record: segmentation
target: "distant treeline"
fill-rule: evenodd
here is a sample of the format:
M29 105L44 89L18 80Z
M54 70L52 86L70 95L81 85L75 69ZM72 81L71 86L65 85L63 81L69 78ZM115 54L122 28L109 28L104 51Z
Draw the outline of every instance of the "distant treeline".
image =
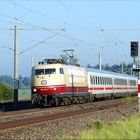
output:
M123 74L128 74L129 75L134 74L132 70L132 64L121 63L119 64L115 64L110 66L109 64L103 64L102 66L102 70L113 72L120 73L122 73L123 70ZM99 64L93 66L89 64L88 63L87 68L90 68L99 69Z
M25 88L30 88L31 84L31 78L29 77L25 77L19 76L19 88L22 88L20 89ZM0 83L4 83L10 85L12 88L14 85L14 81L12 76L8 75L1 75L0 78Z

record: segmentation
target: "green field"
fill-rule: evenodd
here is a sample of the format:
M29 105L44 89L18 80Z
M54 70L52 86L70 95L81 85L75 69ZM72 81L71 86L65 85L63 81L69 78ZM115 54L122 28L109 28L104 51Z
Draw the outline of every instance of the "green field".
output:
M140 139L140 116L138 115L134 115L136 116L133 116L124 120L115 122L110 124L103 124L99 122L95 122L91 128L83 131L81 132L76 136L69 136L65 134L62 138L63 139Z
M29 89L20 89L18 95L18 99L21 100L25 100L28 99L26 100L31 99L31 90Z

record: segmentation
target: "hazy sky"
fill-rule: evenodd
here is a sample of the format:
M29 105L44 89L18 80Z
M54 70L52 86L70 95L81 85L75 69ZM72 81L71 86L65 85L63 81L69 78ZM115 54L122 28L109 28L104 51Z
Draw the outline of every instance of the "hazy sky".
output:
M0 0L0 75L7 74L13 75L13 51L9 49L14 47L14 33L13 29L15 25L18 25L19 31L18 30L19 49L19 53L37 44L37 46L19 55L19 72L21 75L25 75L29 76L31 69L31 56L34 56L34 63L37 64L41 60L47 58L57 57L64 52L61 50L68 49L75 49L74 54L79 58L79 62L82 66L86 66L88 64L94 65L98 63L98 58L99 52L102 52L102 60L103 64L110 63L108 64L120 63L123 61L126 63L131 63L132 59L130 56L130 41L140 41L140 20L139 16L140 10L140 0L27 0L29 1L21 0ZM44 40L46 41L43 43L39 43ZM62 31L63 28L66 31Z

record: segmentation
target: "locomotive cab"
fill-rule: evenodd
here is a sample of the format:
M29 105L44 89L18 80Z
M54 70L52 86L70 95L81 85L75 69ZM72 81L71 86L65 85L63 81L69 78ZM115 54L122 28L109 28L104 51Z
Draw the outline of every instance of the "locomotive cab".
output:
M64 69L62 64L55 64L51 65L47 64L49 65L44 65L40 66L40 65L33 67L32 72L32 94L54 94L59 92L59 93L63 92L63 88L65 84L65 80Z

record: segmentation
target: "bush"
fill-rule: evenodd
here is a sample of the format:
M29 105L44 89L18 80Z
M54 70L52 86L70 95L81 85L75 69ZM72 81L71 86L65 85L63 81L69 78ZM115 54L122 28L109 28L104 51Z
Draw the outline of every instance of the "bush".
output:
M0 84L0 100L9 100L13 99L13 89L9 86L5 84L1 83Z
M124 102L126 105L130 105L132 102L132 97L127 96L124 98Z
M103 124L101 122L97 121L98 122L94 122L94 125L96 129L100 129L103 128Z

